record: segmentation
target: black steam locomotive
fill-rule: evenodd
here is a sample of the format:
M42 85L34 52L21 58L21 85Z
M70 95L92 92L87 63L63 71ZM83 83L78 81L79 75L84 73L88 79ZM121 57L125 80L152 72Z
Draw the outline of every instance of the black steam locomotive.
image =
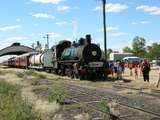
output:
M98 45L91 43L91 37L90 35L86 35L86 39L81 38L78 43L75 43L74 41L73 45L70 41L62 41L57 45L52 47L53 52L54 56L53 59L54 57L53 63L54 69L58 74L67 75L73 77L78 77L81 79L94 77L104 77L106 76L105 72L105 68L107 68L106 62L102 60L102 53L100 48Z
M11 58L7 61L7 65L11 67L24 68L28 68L46 70L52 71L57 74L61 75L65 75L69 76L73 78L74 77L82 79L97 78L103 78L107 76L107 72L105 71L109 68L108 67L106 62L102 60L102 53L100 48L98 45L91 43L91 36L86 34L86 38L81 38L78 43L74 42L72 43L69 41L65 40L61 41L50 49L41 53L34 52L25 54L15 57Z

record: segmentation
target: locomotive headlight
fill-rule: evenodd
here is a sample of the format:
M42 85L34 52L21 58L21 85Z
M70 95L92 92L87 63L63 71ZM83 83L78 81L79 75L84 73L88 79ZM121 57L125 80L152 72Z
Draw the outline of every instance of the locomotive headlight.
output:
M97 52L96 51L92 51L92 55L95 56L97 55Z

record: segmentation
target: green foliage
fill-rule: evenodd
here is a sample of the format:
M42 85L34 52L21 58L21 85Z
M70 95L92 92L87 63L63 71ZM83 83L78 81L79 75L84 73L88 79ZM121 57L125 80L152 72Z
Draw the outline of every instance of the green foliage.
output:
M123 48L123 52L126 53L132 53L133 52L132 49L127 46Z
M3 81L0 81L0 93L1 97L3 95L8 95L6 96L14 94L15 90L16 92L18 88L15 87Z
M48 96L48 101L50 102L57 101L58 103L63 102L66 97L67 97L67 93L63 87L58 85L56 86L54 86L53 90L50 96Z
M1 81L0 82L0 120L38 120L38 119L31 111L32 107L27 105L27 103L22 100L20 95L19 88L20 87L11 85L8 83Z
M31 76L36 76L38 74L34 71L36 70L25 70L24 73L25 75L29 76L33 75Z
M22 78L24 77L24 73L20 72L17 72L15 73L17 77Z
M102 99L98 104L99 109L104 112L106 113L110 113L110 109L108 105L107 104L107 100Z
M148 46L148 55L147 53L148 58L152 59L156 59L159 55L160 57L160 44L156 43L153 43L152 46Z
M114 51L111 49L107 49L107 58L109 59L110 54ZM102 58L104 59L105 58L105 54L103 50L102 52Z
M137 36L133 39L132 48L133 54L139 57L145 57L146 51L146 47L145 49L146 45L145 47L146 43L146 40L144 38Z
M18 76L16 77L23 78L25 76L37 76L37 73L33 70L26 70L22 72L18 72L14 73Z

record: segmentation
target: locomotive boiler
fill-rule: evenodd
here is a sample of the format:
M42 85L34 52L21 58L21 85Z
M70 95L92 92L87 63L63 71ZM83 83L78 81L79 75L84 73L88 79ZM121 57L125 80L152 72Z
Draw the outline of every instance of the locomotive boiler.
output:
M92 43L85 45L81 45L77 47L72 47L74 46L65 49L62 54L62 55L61 59L64 60L77 60L82 61L86 63L88 63L92 61L99 61L101 57L101 51L99 47L95 44L90 44Z

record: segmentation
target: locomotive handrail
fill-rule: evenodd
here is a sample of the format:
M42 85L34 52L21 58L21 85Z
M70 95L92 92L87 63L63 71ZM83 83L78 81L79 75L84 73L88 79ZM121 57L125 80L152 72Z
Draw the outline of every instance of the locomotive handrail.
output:
M79 60L65 60L61 61L58 61L58 63L72 63L79 62Z

